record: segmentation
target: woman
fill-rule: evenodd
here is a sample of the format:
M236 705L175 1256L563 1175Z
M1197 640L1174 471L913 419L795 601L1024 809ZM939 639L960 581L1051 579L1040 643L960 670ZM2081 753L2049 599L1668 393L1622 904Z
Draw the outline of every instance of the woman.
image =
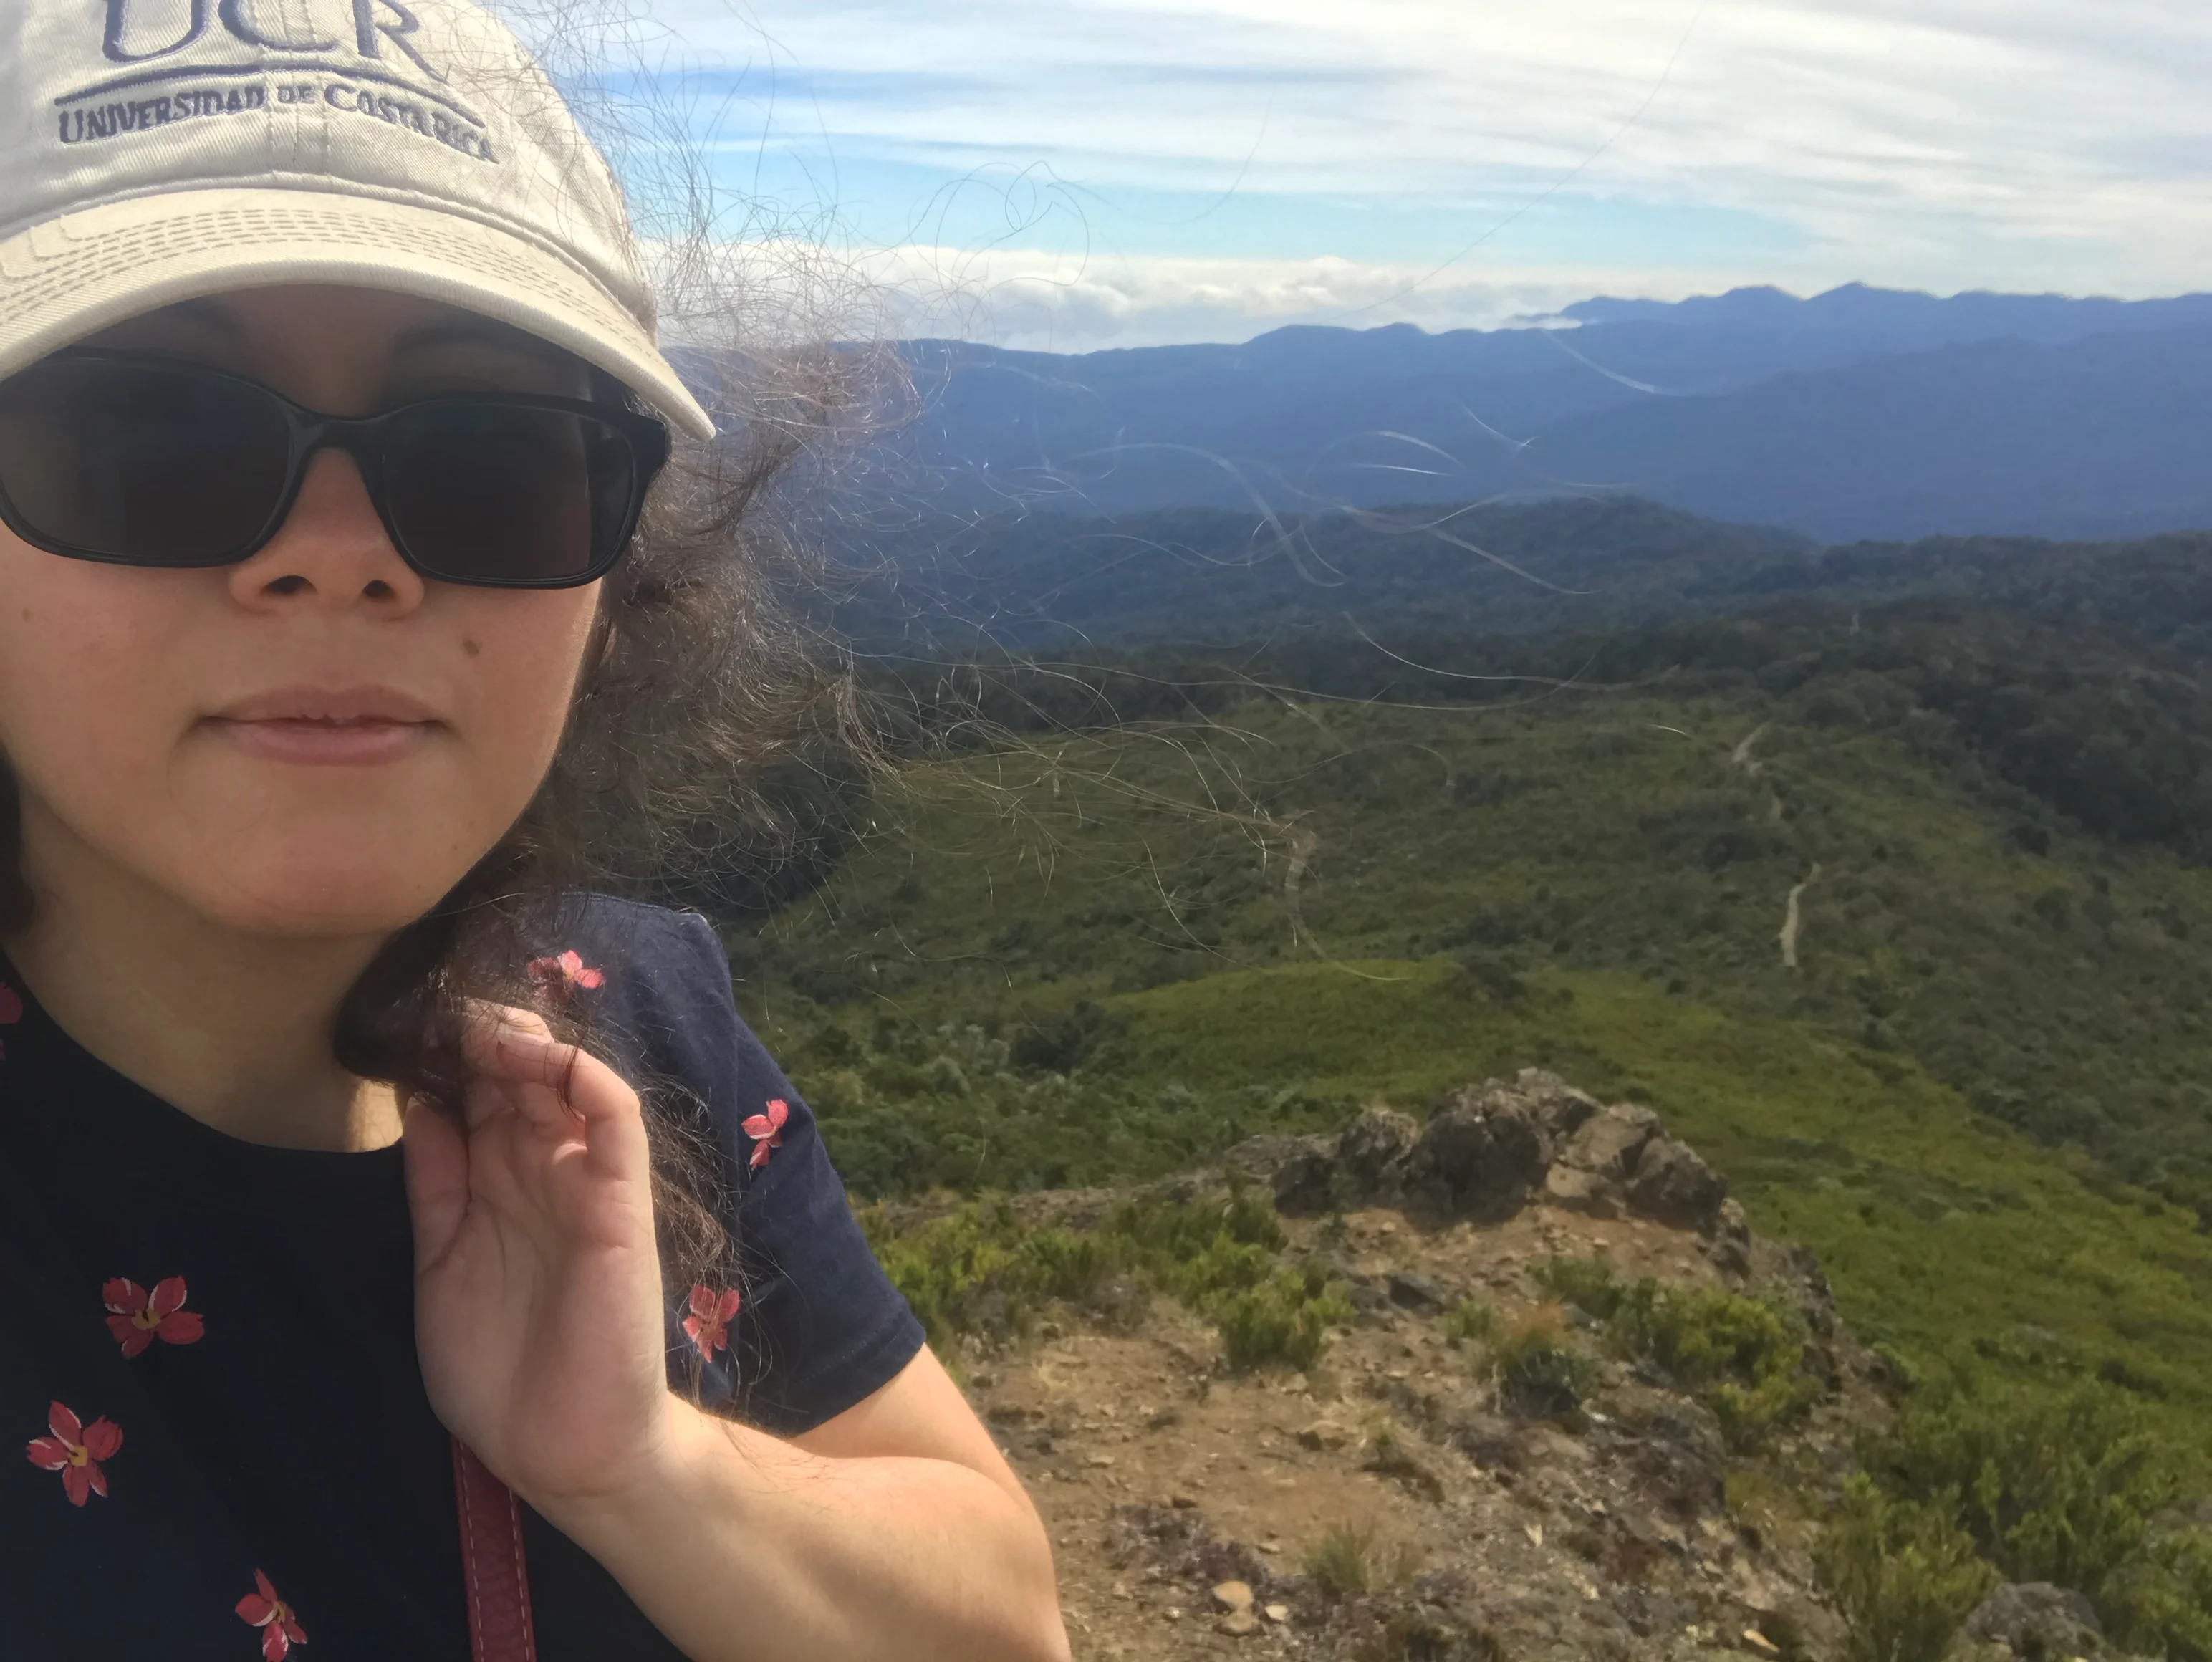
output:
M23 1451L0 1484L0 1653L12 1658L1062 1658L1048 1549L1027 1499L861 1245L806 1111L735 1016L720 946L697 917L561 894L562 846L617 831L651 762L701 778L671 734L744 748L722 716L760 705L746 592L738 557L670 534L678 505L646 506L673 426L702 441L712 424L653 345L652 304L609 173L512 37L460 0L16 1L0 21L7 168L0 175L0 1416ZM706 671L672 704L670 674Z

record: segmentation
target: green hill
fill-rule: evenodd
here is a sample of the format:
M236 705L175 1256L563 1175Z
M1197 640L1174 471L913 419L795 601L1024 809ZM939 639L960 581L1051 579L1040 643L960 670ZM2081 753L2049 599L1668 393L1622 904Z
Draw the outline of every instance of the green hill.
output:
M1316 648L1310 659L1133 659L957 672L1003 717L996 742L915 763L826 884L730 938L741 999L817 1107L841 1165L862 1194L1109 1182L1175 1170L1258 1130L1328 1128L1369 1099L1420 1107L1443 1087L1533 1062L1652 1105L1731 1175L1758 1223L1818 1250L1854 1323L1922 1370L1972 1365L2045 1384L2093 1375L2137 1393L2197 1445L2212 1393L2212 874L2202 863L2212 759L2212 693L2194 659L2012 608L1951 602L1746 617L1603 639L1438 643L1426 679ZM1795 968L1780 941L1796 892Z
M1867 608L1913 598L1966 599L2014 606L2055 622L2112 624L2201 652L2212 646L2212 534L2189 532L2130 541L2063 543L2024 537L1968 536L1821 546L1791 532L1717 522L1631 496L1610 495L1357 512L1267 514L1192 508L1086 521L1039 514L925 521L853 543L855 582L840 615L848 633L886 652L943 654L988 648L1065 653L1103 644L1301 642L1301 650L1340 654L1359 630L1390 639L1631 630L1733 613L1785 600Z

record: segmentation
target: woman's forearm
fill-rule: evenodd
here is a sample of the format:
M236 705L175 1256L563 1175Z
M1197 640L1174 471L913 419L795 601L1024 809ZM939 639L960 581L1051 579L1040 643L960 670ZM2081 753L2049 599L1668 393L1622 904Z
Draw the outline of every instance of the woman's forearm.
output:
M538 1503L549 1519L606 1567L667 1637L696 1662L1065 1662L1067 1644L1056 1606L1048 1543L1032 1509L984 1474L944 1459L910 1458L829 1458L705 1414L672 1396L665 1454L620 1492L586 1501Z

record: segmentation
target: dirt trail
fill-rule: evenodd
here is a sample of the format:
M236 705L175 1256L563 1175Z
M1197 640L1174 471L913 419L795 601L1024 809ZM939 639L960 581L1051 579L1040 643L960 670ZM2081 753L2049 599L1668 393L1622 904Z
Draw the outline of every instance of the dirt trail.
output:
M1778 938L1780 946L1784 967L1795 971L1800 968L1798 949L1802 922L1801 899L1806 890L1820 877L1821 867L1815 861L1805 879L1791 888L1787 898L1784 920Z

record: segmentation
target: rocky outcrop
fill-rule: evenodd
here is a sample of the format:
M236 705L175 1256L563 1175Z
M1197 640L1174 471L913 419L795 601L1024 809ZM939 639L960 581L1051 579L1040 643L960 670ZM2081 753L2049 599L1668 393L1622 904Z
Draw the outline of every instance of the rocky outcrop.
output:
M2000 1647L1996 1654L2043 1660L2104 1655L2103 1633L2091 1603L2080 1592L2043 1583L2003 1585L1992 1591L1970 1616L1964 1629L1965 1638L1978 1645Z
M1279 1209L1295 1216L1367 1205L1396 1205L1433 1221L1499 1222L1535 1201L1598 1217L1639 1216L1711 1238L1716 1258L1748 1262L1748 1233L1720 1177L1691 1148L1667 1133L1651 1110L1632 1104L1605 1105L1547 1072L1530 1068L1514 1077L1459 1087L1438 1099L1425 1123L1392 1110L1370 1107L1335 1140L1270 1138L1239 1151L1237 1164L1252 1175L1268 1177Z

